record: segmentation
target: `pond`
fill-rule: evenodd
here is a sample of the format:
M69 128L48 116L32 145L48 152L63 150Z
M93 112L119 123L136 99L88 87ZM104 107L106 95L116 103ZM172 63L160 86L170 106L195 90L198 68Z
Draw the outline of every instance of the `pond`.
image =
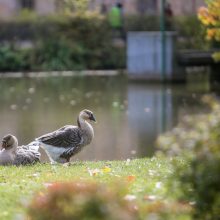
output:
M193 112L202 111L199 100L202 95L209 93L208 85L192 84L166 85L129 82L125 77L120 76L108 77L98 77L90 76L88 77L62 77L40 78L2 78L0 81L0 99L1 103L0 110L0 139L6 134L11 133L18 137L19 144L26 144L43 134L53 131L67 124L76 124L76 119L80 111L85 108L93 111L99 123L93 124L95 135L94 141L81 152L73 158L76 160L117 160L138 157L152 156L155 151L155 141L157 136L161 133L172 128L183 114Z

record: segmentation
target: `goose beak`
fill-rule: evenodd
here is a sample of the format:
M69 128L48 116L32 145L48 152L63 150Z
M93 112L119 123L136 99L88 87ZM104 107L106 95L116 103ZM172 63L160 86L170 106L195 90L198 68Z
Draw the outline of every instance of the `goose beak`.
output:
M92 121L96 122L96 120L93 114L92 114L89 119L91 120L89 121Z

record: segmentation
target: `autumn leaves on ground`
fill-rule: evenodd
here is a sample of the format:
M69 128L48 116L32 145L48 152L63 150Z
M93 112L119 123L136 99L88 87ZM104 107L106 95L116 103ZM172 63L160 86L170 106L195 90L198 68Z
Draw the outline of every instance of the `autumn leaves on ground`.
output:
M68 215L72 216L72 219L78 219L77 215L83 219L123 219L123 216L129 216L129 219L145 219L151 216L155 216L159 219L187 219L187 214L190 210L190 205L177 202L177 198L178 190L169 188L169 182L173 173L172 171L171 160L162 158L153 158L151 159L138 159L122 161L88 162L75 162L70 166L66 167L61 165L39 164L27 167L0 167L1 171L0 182L0 219L12 219L18 217L25 219L29 215L28 219L49 219L55 213L50 210L64 210L57 215L52 219L69 219ZM111 209L113 203L115 205L114 212ZM76 194L81 190L83 193Z

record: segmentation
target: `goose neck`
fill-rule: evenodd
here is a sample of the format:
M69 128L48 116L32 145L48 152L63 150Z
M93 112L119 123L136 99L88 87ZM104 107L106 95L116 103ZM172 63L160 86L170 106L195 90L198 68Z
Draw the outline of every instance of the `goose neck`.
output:
M8 149L8 152L12 153L10 154L15 154L17 150L17 146L18 145L14 144Z
M82 129L85 129L89 127L89 123L83 119L83 118L79 116L77 120L78 127Z
M81 130L82 130L83 134L84 144L89 144L92 140L94 136L94 133L93 128L88 122L83 119L79 117L77 123L78 121L78 125Z

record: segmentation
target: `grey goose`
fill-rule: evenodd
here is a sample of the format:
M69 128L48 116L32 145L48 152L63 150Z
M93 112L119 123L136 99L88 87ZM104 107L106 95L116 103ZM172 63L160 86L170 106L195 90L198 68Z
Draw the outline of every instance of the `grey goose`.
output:
M96 122L93 112L89 110L85 109L80 112L77 121L77 126L71 125L67 125L59 129L47 134L41 136L35 139L46 152L52 163L55 162L63 163L67 163L70 161L71 157L78 153L85 146L90 144L94 136L94 131L92 125L87 121L92 121Z
M16 137L14 135L8 134L9 135L5 135L2 140L2 148L0 151L0 165L14 165L18 166L23 165L28 165L33 164L37 162L40 162L40 157L41 155L38 151L39 146L35 144L32 145L32 144L20 146L18 146L18 141Z

